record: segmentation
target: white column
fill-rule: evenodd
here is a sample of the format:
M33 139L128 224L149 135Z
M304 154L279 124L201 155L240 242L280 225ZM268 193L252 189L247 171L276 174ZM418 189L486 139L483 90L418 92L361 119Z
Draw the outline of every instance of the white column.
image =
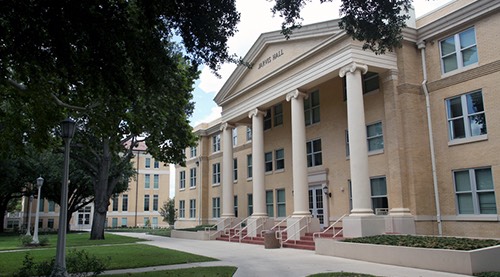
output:
M257 217L267 217L265 197L265 169L264 146L264 142L263 119L267 112L256 109L249 113L249 116L252 120L252 170L253 192L253 212L252 216Z
M294 208L293 217L301 217L305 215L311 215L309 210L308 193L307 166L306 135L304 109L304 100L308 95L297 90L293 92L291 92L286 95L286 100L291 102L292 151L292 167Z
M222 213L221 217L228 218L235 217L234 212L234 203L233 180L232 176L233 170L233 156L232 133L234 126L224 122L221 126L222 134L223 157L222 164Z
M352 204L353 208L351 212L351 216L364 216L373 215L373 211L371 207L371 193L368 166L368 154L367 137L363 99L362 80L362 74L366 73L368 69L366 65L361 65L353 62L352 64L341 69L339 73L340 77L346 77L347 103L348 130L349 140L350 163L352 194Z

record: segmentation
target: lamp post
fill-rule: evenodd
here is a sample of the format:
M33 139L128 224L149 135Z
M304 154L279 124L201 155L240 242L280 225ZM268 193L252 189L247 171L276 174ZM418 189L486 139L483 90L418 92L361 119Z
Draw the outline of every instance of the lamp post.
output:
M35 220L34 233L32 241L33 244L38 244L39 242L38 236L39 218L40 201L42 201L41 196L41 190L44 180L41 176L38 178L37 179L38 197L38 201L36 209L36 216Z
M54 267L51 276L68 276L66 269L65 255L66 239L67 216L68 208L67 210L68 202L68 188L69 170L70 148L70 142L74 135L75 131L75 121L69 118L61 121L62 135L65 144L64 151L64 170L61 191L60 212L59 217L58 240L57 238L56 257Z
M28 202L29 200L28 207L28 216L27 229L26 236L31 236L30 227L31 229L30 223L31 225L31 204L33 200L33 195L30 195L29 199Z

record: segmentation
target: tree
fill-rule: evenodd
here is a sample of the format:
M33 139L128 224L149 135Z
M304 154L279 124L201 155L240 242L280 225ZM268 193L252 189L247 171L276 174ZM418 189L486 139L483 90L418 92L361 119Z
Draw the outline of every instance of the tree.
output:
M163 218L163 220L171 225L173 225L175 222L177 218L177 213L175 207L175 198L171 198L173 199L169 199L163 203L163 205L160 209L160 213Z
M406 25L405 21L410 17L406 14L411 6L411 0L342 0L340 11L341 17L339 24L340 28L345 30L347 34L356 40L364 42L363 49L369 49L377 54L383 54L387 51L393 51L395 47L400 47L402 38L401 31ZM284 20L282 24L282 32L287 38L297 28L301 26L300 10L311 0L277 0L272 9L273 14L278 13ZM333 0L320 0L321 3L330 2Z

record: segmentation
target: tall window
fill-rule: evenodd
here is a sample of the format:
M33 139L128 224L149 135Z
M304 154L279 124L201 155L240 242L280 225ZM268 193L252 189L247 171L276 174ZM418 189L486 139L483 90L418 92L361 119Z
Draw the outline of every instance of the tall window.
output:
M440 42L440 46L442 67L443 73L445 73L461 68L474 64L478 62L477 48L476 41L475 30L473 27L462 32L449 37L441 41Z
M285 168L284 153L284 149L277 149L279 150L275 150L275 166L276 170L282 170Z
M150 187L150 174L145 174L145 189L149 189Z
M54 212L55 210L55 202L53 201L49 201L48 204L48 211L50 212Z
M247 178L252 178L252 155L250 154L248 155L247 156Z
M158 169L159 167L159 161L156 161L155 159L154 164L154 168Z
M159 174L154 174L154 182L153 186L154 184L153 188L155 189L158 189L159 187Z
M315 139L317 140L312 140L307 142L306 144L307 154L307 161L308 167L312 167L322 165L322 154L321 139Z
M122 218L122 221L121 226L123 227L127 227L127 218Z
M129 195L126 194L122 195L122 211L128 211L128 196Z
M197 156L197 148L196 146L194 147L190 147L190 157L192 158Z
M118 211L118 205L119 207L118 199L118 195L114 194L112 198L112 211Z
M277 217L286 217L286 200L285 189L280 189L276 190L276 197L277 213Z
M219 134L212 136L212 152L219 152L220 150L220 134Z
M247 196L248 210L248 216L251 216L253 213L253 196L252 194L248 194Z
M487 134L486 122L486 118L484 110L483 99L481 90L451 98L446 100L449 132L449 136L450 140L473 137Z
M112 218L112 226L113 228L117 228L118 226L118 218Z
M158 211L159 200L158 195L153 195L153 211Z
M149 207L150 197L149 195L144 195L144 211L149 211Z
M247 127L246 132L246 139L247 141L251 141L252 139L252 129L251 127Z
M377 177L379 178L374 178L370 179L372 207L375 213L379 208L388 208L387 188L386 187L386 178L384 177Z
M238 179L238 165L237 158L234 158L233 161L233 181L237 181Z
M220 163L214 163L216 164L212 164L212 184L219 184L221 179L220 172Z
M212 214L213 218L220 218L220 197L216 197L212 198Z
M234 212L236 219L238 216L238 197L236 194L234 197Z
M367 126L367 133L368 151L382 150L384 147L382 124L381 122L380 122L373 124Z
M263 122L264 126L264 130L267 130L271 128L272 126L272 120L271 109L269 109L266 111L266 115L264 117Z
M49 218L47 223L47 227L50 229L53 229L54 227L54 219L50 218Z
M272 172L273 170L273 161L272 152L268 152L266 153L265 154L265 172Z
M273 111L274 115L273 114L274 122L274 127L278 126L283 124L283 107L281 103L279 104L278 104L273 107Z
M180 200L179 203L179 218L185 218L185 200Z
M39 212L44 212L44 202L45 202L43 197L41 194L38 198L39 206Z
M179 189L185 189L186 182L186 178L185 171L180 171L179 176L180 180L179 178Z
M151 162L151 159L149 158L145 158L145 168L150 168L151 164L150 166Z
M304 100L304 104L305 122L306 126L319 122L320 122L320 108L319 91L314 91L316 92L311 93L308 98Z
M237 132L237 128L233 128L232 131L232 144L233 146L237 146L238 142Z
M456 171L454 171L454 179L457 203L458 214L497 214L495 194L491 168L481 168L477 169L471 169Z
M196 168L191 168L190 171L190 188L195 188L196 186L197 170Z
M266 207L267 215L270 217L274 217L274 207L273 196L273 192L272 190L268 190L267 192L266 190Z
M196 199L190 199L190 218L195 218L196 216Z
M153 217L152 220L152 226L153 228L157 228L158 226L158 217Z
M91 208L90 206L85 206L87 207L80 208L78 211L78 224L81 225L86 225L90 224L90 220Z

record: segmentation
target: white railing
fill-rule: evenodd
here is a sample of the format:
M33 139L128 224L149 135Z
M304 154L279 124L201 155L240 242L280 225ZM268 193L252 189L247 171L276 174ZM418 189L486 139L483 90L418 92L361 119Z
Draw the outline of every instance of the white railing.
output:
M231 226L232 222L233 222L234 218L222 218L214 225L209 227L205 227L205 232L209 232L209 238L210 239L214 236L218 235L220 232L224 231L229 227L227 226ZM215 227L216 231L217 232L211 233L210 232L210 231L214 229ZM229 221L227 225L226 222L226 221Z
M375 214L378 215L388 215L389 211L389 209L387 208L376 208L375 210Z
M241 230L239 238L239 242L241 243L241 241L247 237L248 237L249 233L247 231L247 234L242 237L241 235L243 231L248 229L248 226L251 224L247 224L247 226L246 226ZM262 223L256 226L255 229L255 230L259 230L258 229L266 224L267 220L268 220L267 218L263 218ZM259 220L259 218L255 218L255 221ZM262 237L262 233L261 231L261 235Z
M332 238L334 238L338 235L343 232L343 228L342 227L339 231L335 232L335 228L334 230L335 225L339 223L347 214L345 214L342 216L327 228L321 232L317 232L313 233L313 239L316 239L316 236L318 236L318 238L325 234L325 233L331 229L333 229L333 234Z
M225 229L225 234L229 236L229 240L231 243L231 239L237 236L239 237L239 242L241 242L241 235L243 231L247 229L248 225L248 222L251 217L250 215L249 217L248 217L244 219L239 223L235 226L234 225L233 231L234 229L235 233L234 235L231 235L230 230L232 229ZM244 228L243 225L243 224L246 224Z
M300 218L292 224L283 230L281 231L276 232L276 240L277 238L280 242L281 247L283 247L283 244L290 240L290 238L295 237L298 233L300 237L300 232L306 228L309 228L309 226L311 218L310 216L304 216ZM297 224L298 224L304 219L306 219L307 222L306 223L303 227L300 228L296 231L291 236L287 236L287 239L283 241L283 233L286 232ZM298 240L294 240L294 244L296 244L296 241Z
M291 217L291 216L292 215L288 216L282 220L278 223L273 226L270 230L262 230L261 232L261 236L263 236L263 233L269 231L271 231L277 228L278 228L278 231L280 231L282 230L278 227L281 227L281 223L282 224Z

